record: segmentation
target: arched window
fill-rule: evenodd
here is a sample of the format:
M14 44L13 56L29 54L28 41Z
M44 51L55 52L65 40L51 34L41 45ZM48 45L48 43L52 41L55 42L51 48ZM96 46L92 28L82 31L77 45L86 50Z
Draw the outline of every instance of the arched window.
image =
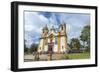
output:
M44 34L44 29L43 32Z
M41 51L41 46L40 49Z
M63 45L62 48L63 50Z
M55 44L59 43L57 41L57 37L55 37Z
M63 31L63 26L61 28Z
M48 40L46 38L45 43L46 46L48 44Z

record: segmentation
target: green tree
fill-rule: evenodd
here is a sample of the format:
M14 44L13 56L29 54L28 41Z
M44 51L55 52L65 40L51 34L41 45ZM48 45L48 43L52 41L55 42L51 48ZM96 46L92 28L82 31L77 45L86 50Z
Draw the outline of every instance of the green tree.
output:
M28 54L28 52L29 48L26 46L25 42L27 41L25 39L24 46L24 53L27 54Z
M71 49L78 50L80 50L80 43L79 39L75 38L72 38L71 41L70 45Z
M33 43L30 48L30 53L35 52L37 51L38 45L39 44L35 44Z
M81 32L80 39L83 43L83 45L85 49L85 50L89 51L90 49L90 25L87 25L86 27L85 25Z
M25 53L29 50L28 49L24 43L24 51Z

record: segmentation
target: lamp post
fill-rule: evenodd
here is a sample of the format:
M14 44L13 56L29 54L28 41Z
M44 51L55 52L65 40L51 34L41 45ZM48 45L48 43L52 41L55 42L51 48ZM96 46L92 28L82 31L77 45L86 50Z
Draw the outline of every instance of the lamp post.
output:
M52 60L52 53L53 49L52 51L54 43L53 40L53 34L51 34L50 37L50 43L48 43L49 48L48 49L48 60Z
M52 53L53 52L49 51L48 56L48 61L52 60Z
M53 42L51 42L50 44L49 42L48 54L48 60L52 60L52 55L53 51L52 53L53 49Z
M39 52L36 52L35 55L34 61L35 59L35 61L39 61Z

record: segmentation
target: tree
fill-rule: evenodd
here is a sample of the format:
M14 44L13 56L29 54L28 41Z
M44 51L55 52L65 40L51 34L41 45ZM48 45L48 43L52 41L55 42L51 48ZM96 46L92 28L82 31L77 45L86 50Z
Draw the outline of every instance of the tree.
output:
M75 50L80 50L80 43L79 39L75 38L72 38L71 40L70 47Z
M27 52L28 50L28 49L24 43L24 52Z
M37 51L38 45L39 44L35 44L33 43L30 48L30 53L35 52Z
M27 54L28 54L28 52L29 48L25 46L27 45L24 43L24 53ZM26 40L25 41L26 43Z
M84 28L82 30L80 37L80 39L83 43L84 49L85 47L88 52L90 48L90 25L86 25L88 26L84 26Z

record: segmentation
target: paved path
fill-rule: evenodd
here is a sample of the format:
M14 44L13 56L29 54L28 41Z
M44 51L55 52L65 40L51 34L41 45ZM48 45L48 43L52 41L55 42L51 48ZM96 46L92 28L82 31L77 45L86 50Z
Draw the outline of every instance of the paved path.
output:
M34 61L34 57L31 53L31 55L24 55L24 60L25 62L30 61Z
M60 60L65 59L65 55L63 54L52 54L52 60ZM35 56L31 55L25 55L24 58L25 63L27 61L34 61L35 60ZM48 54L42 54L40 55L39 56L39 60L42 61L47 61L48 59Z

